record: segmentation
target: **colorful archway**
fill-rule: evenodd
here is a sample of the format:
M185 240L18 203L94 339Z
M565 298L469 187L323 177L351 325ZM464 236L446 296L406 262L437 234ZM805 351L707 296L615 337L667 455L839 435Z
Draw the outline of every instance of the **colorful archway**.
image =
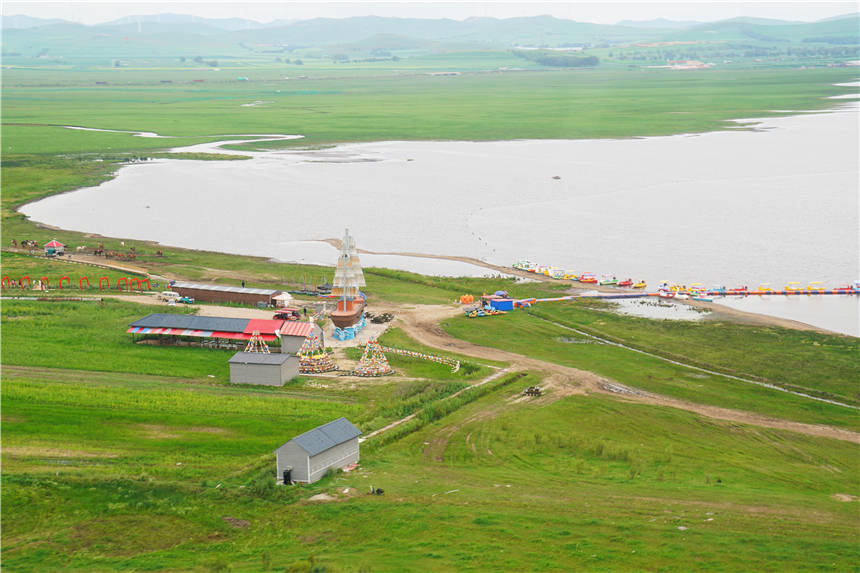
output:
M110 289L110 282L108 278L109 277L101 277L99 280L99 289L103 291L103 283L107 283L107 288Z
M2 288L9 288L11 285L11 280L9 276L3 276L2 279Z
M86 281L87 285L87 289L91 288L91 286L88 277L84 276L79 279L79 286L80 290L83 290L83 282Z
M69 289L71 286L71 281L70 277L66 276L64 276L59 278L59 288L63 290L63 282L64 280L68 282Z
M26 278L28 288L32 288L32 282L29 276L30 275L26 275L21 277L20 282L22 288L23 288L23 284Z

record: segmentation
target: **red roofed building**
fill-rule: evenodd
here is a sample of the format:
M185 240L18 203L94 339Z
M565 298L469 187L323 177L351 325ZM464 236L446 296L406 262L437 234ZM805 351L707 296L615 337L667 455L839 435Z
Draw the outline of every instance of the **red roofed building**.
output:
M165 313L156 313L130 323L127 333L139 335L152 335L233 340L241 342L250 340L254 332L259 331L261 339L268 343L280 340L282 353L296 354L309 334L314 333L320 340L324 341L322 329L314 323L308 322L263 319L227 318Z
M325 348L324 334L321 328L313 322L289 321L284 321L278 333L281 343L281 352L293 354L296 354L301 347L307 337L312 334L316 335L319 339Z

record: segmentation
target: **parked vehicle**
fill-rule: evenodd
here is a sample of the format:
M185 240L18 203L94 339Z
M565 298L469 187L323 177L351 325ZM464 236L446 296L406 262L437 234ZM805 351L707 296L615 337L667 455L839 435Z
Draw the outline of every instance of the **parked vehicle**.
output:
M276 311L273 318L277 319L293 321L297 321L301 319L299 309L295 308L281 308Z
M178 292L170 291L162 291L158 296L158 300L168 302L172 301L175 302L182 298Z

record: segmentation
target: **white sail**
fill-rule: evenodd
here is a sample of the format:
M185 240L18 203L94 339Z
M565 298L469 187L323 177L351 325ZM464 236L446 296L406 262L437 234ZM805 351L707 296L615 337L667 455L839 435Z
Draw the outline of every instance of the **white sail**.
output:
M333 282L332 294L338 296L343 296L347 298L353 298L359 296L359 288L366 285L361 266L356 250L354 239L349 234L348 229L346 229L342 242L341 251L338 259Z

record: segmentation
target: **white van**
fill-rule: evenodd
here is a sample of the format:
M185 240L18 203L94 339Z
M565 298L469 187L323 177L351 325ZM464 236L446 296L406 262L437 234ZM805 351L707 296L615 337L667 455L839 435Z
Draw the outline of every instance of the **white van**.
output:
M173 302L174 304L182 297L179 293L172 291L162 291L158 296L158 300L169 302L167 303Z

